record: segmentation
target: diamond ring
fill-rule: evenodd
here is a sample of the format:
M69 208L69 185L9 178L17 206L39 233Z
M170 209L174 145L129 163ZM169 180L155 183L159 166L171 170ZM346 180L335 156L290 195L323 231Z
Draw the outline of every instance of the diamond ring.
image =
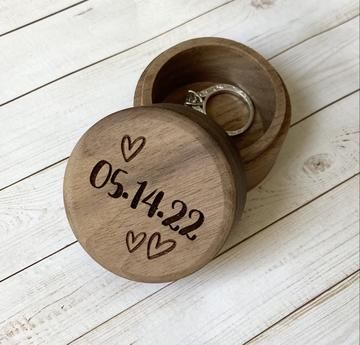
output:
M254 105L249 95L245 91L238 87L229 84L225 84L221 83L223 84L218 84L197 92L192 90L188 90L187 96L184 104L191 107L195 110L207 115L206 110L207 101L212 97L218 94L223 93L229 93L234 95L242 99L246 104L249 110L249 116L247 121L244 126L235 130L229 130L225 132L230 136L235 136L243 133L249 129L254 119L255 112Z

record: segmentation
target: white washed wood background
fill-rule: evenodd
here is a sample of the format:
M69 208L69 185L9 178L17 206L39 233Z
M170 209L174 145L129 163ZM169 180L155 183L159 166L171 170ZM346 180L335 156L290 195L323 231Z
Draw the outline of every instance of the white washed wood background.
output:
M0 344L115 344L137 344L196 345L200 344L349 345L359 343L359 41L359 2L351 0L234 0L185 1L56 0L0 0ZM62 180L67 159L74 145L84 131L105 115L131 105L136 82L145 66L158 54L170 46L187 39L200 36L220 36L240 41L259 51L277 68L289 88L293 109L292 126L274 169L263 183L249 193L246 209L239 228L233 232L219 256L199 272L179 281L168 284L142 284L128 281L108 273L91 260L78 245L66 221L62 199Z

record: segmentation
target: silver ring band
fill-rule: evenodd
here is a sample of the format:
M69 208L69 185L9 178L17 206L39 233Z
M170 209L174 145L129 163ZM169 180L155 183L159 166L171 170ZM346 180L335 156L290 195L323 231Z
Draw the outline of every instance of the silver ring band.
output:
M217 84L205 89L198 92L192 90L188 90L188 93L184 104L191 107L196 110L206 115L207 115L206 110L207 101L212 97L218 94L223 93L230 93L242 99L246 104L249 110L249 117L245 125L238 129L234 130L229 130L225 132L230 136L235 136L243 133L248 130L253 122L255 114L255 109L252 100L246 92L240 88L229 84Z

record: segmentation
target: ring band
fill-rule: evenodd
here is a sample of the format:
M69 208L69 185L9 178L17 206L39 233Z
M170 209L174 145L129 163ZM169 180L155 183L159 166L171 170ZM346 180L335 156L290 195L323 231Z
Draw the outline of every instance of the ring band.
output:
M207 115L206 110L207 101L212 97L218 94L223 93L229 93L234 95L242 99L246 104L249 110L249 117L245 125L238 129L234 130L229 130L225 132L230 136L235 136L243 133L249 129L254 119L255 112L254 105L249 95L245 91L238 87L229 84L225 84L217 84L205 89L198 92L192 90L188 90L187 96L184 104L191 107L196 110L206 115Z

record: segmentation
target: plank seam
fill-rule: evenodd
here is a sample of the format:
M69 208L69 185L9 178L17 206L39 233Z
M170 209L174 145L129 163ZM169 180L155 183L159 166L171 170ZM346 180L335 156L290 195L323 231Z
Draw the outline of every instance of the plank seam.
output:
M304 121L312 116L317 113L322 111L338 102L342 101L344 99L353 95L359 91L360 91L359 87L358 89L355 90L333 101L311 113L303 118L293 123L290 127L292 127Z
M292 211L269 224L251 235L235 244L227 249L216 256L213 260L215 260L234 248L239 245L257 235L271 226L303 208L304 207L309 204L320 198L326 194L346 183L360 174L358 173L354 175L341 182L335 186L324 192ZM150 298L159 292L172 285L177 281L173 281L158 290L154 292L130 306L113 316L107 320L102 322L85 333L66 344L66 345L70 345L96 329L127 311L137 305ZM309 303L320 295L324 293L333 287L331 287L322 292L317 296L307 302L303 305L296 309L294 312L299 309L303 307L305 304ZM276 322L278 322L292 314L292 312L280 320ZM336 285L349 277L347 277L334 285ZM351 275L355 274L357 272L353 272ZM273 325L269 327L269 328L276 324L275 322ZM241 344L245 345L246 343ZM260 335L261 333L257 334Z
M65 161L70 157L68 156L66 156L66 157L51 164L45 167L30 174L24 177L1 188L0 187L0 192L17 184L31 177L40 173L57 165Z
M346 98L351 96L360 90L360 89L357 89L353 91L340 97L324 106L314 111L302 119L298 120L298 121L291 124L290 127L291 128L307 119L311 117L342 100ZM50 164L47 166L28 175L3 187L1 189L0 187L0 192L17 184L29 178L38 174L59 164L69 159L69 156L67 156L62 159Z
M54 252L49 254L42 258L34 262L27 266L26 266L19 270L4 278L0 280L0 284L5 281L20 273L33 266L45 260L50 257L71 246L78 242L76 239L75 241L74 241L59 249Z
M290 212L274 221L246 238L240 241L224 251L217 255L214 259L215 260L234 248L244 242L260 233L281 220L294 213L328 193L346 183L356 177L360 173L357 173L341 182L335 186L326 191ZM147 299L153 296L164 289L174 284L176 281L167 284L158 290L152 293L130 306L108 319L94 327L90 330L84 333L80 336L74 339L65 345L70 345L87 334L91 333L94 330L113 319L125 312L131 308L141 303ZM73 242L55 252L50 254L34 263L24 268L1 280L0 283L33 266L41 262L78 242L73 240ZM302 308L305 304L297 308L297 309ZM292 311L291 313L285 317L287 317L293 313ZM321 294L327 291L328 290L324 290ZM309 303L313 300L311 300L306 303ZM314 299L318 297L317 295ZM331 289L332 287L328 288ZM280 322L281 320L277 321Z
M326 191L313 198L281 217L275 220L251 235L230 247L223 252L219 254L216 258L230 250L245 241L251 238L279 221L296 212L307 205L343 184L350 180L359 174L359 172L340 182ZM0 280L0 284L1 283L14 276L39 263L69 247L79 242L76 240L53 252L23 268ZM7 186L0 190L1 191L21 182L26 179L30 177L40 173L65 161L70 157L65 158L48 166L22 179ZM303 121L300 120L289 127L292 127ZM340 99L342 99L352 95L355 92L353 92L348 95ZM316 115L320 110L311 114L311 115ZM337 102L333 102L332 105ZM321 110L324 110L324 106Z
M302 305L298 307L288 314L277 321L273 324L262 331L242 344L243 345L247 345L249 344L274 327L293 315L297 312L321 297L325 294L334 289L339 285L355 276L360 270L358 269L352 273L339 281L321 292Z
M119 52L117 52L104 58L82 67L66 74L46 83L35 88L16 97L9 100L1 104L0 103L0 107L4 106L17 100L41 89L58 81L98 64L113 58L120 55L160 37L170 32L211 12L216 10L221 7L225 6L235 1L236 0L231 0L205 12L178 25L159 34L149 39L128 48ZM340 26L345 24L350 21L358 17L360 15L357 15L334 26L328 28L299 42L281 51L268 59L267 60L269 61L295 47L323 34L335 29Z
M296 47L296 46L306 42L306 41L314 38L332 30L337 27L347 23L359 17L359 14L358 14L354 16L348 19L347 19L333 27L330 27L326 29L321 32L315 34L289 47L269 58L269 60L273 59L286 52Z
M160 37L186 24L211 12L216 10L221 7L225 6L235 1L236 0L230 0L209 10L186 21L157 35L144 41L134 45L119 52L117 52L99 60L87 65L66 74L46 83L35 88L18 96L3 103L0 106L1 107L17 100L36 91L65 78L72 75L105 61L113 58L121 54L129 51L140 46Z
M295 209L275 220L264 227L228 248L224 251L217 255L213 260L214 260L237 246L253 237L266 229L271 226L287 217L321 197L344 184L359 175L359 172L340 182L326 191L322 193ZM22 272L55 255L78 242L79 241L75 240L53 252L27 266L23 267L23 268L0 280L0 284L5 281ZM168 286L175 282L175 281L167 285ZM159 291L164 288L161 288ZM144 299L150 297L149 296Z
M0 34L0 38L6 35L14 32L24 28L41 21L56 15L84 3L90 1L88 0L83 0L76 3L59 10L42 17L39 18L28 23L22 25L18 27Z

